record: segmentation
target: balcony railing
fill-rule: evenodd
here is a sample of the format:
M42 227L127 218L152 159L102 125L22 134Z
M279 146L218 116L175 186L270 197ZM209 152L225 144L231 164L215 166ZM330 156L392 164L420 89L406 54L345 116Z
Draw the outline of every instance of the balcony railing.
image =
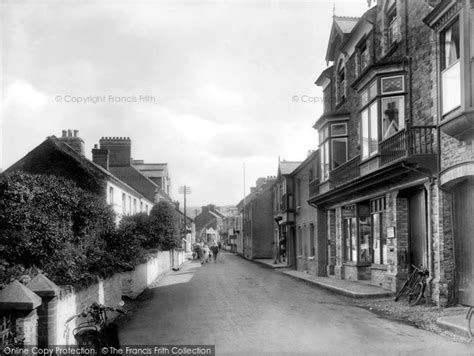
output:
M357 156L352 159L346 162L345 163L329 172L329 179L332 187L337 186L356 178L360 175L360 170L359 166L360 160L360 156Z
M428 155L435 154L436 150L435 143L435 135L436 133L435 126L413 126L408 131L406 130L400 132L394 135L380 143L381 165L384 165L400 158L417 155Z

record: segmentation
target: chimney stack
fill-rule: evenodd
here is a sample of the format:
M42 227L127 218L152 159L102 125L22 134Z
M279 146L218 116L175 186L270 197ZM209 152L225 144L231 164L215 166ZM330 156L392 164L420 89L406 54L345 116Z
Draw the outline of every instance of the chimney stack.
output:
M109 150L105 149L99 149L97 144L95 144L93 149L92 150L92 158L93 162L99 165L104 168L104 169L109 170Z
M78 153L82 155L86 154L85 153L84 141L78 136L78 130L74 130L74 135L73 137L72 130L68 129L69 130L62 130L62 137L59 138L59 140L65 143L73 149Z
M105 149L109 151L109 164L111 167L118 166L130 166L132 161L131 160L131 141L129 137L102 137L99 142L100 146L100 149Z

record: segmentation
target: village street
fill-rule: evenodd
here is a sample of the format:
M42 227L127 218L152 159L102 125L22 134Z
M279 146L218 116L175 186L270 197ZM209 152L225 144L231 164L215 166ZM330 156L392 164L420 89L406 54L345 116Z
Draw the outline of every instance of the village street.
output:
M137 309L125 319L121 327L120 338L122 345L216 345L216 354L267 355L285 354L350 355L468 355L474 353L471 345L455 343L437 335L405 324L384 319L352 304L351 300L305 284L229 253L220 253L217 262L203 265L196 261L189 263L179 271L173 272L155 284L139 298Z

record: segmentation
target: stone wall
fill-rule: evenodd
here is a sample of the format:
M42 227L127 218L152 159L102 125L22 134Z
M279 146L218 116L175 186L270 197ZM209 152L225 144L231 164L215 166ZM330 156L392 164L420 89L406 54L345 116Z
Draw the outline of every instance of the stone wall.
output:
M18 304L22 309L16 312L16 330L25 340L25 345L67 345L74 344L73 330L83 319L79 318L72 321L66 326L67 319L79 313L95 302L112 307L116 307L124 296L134 298L143 292L152 282L161 277L173 268L182 264L185 260L184 251L159 251L148 262L137 266L133 271L118 273L80 290L76 290L71 286L58 287L43 275L38 275L25 287L16 281L0 291L0 310L13 313L17 301L27 299L31 305L28 310L26 303ZM108 317L115 319L117 313L107 313Z

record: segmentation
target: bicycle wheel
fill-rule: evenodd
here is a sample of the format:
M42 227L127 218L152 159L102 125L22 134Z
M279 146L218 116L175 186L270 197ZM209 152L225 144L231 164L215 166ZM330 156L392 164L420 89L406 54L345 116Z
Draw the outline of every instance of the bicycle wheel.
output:
M101 346L100 336L99 332L95 330L87 330L83 332L76 335L75 336L78 346L85 349L84 355L88 355L92 354L97 355L101 355L102 345Z
M472 324L472 319L474 312L474 308L472 307L470 307L466 317L467 321L468 333L470 338L474 337L473 336Z
M410 280L411 279L407 279L404 283L400 289L396 294L394 301L397 302L401 296L405 294L408 288L408 287Z
M412 306L417 305L420 301L423 296L425 287L425 284L421 282L420 282L416 284L409 295L409 305Z

